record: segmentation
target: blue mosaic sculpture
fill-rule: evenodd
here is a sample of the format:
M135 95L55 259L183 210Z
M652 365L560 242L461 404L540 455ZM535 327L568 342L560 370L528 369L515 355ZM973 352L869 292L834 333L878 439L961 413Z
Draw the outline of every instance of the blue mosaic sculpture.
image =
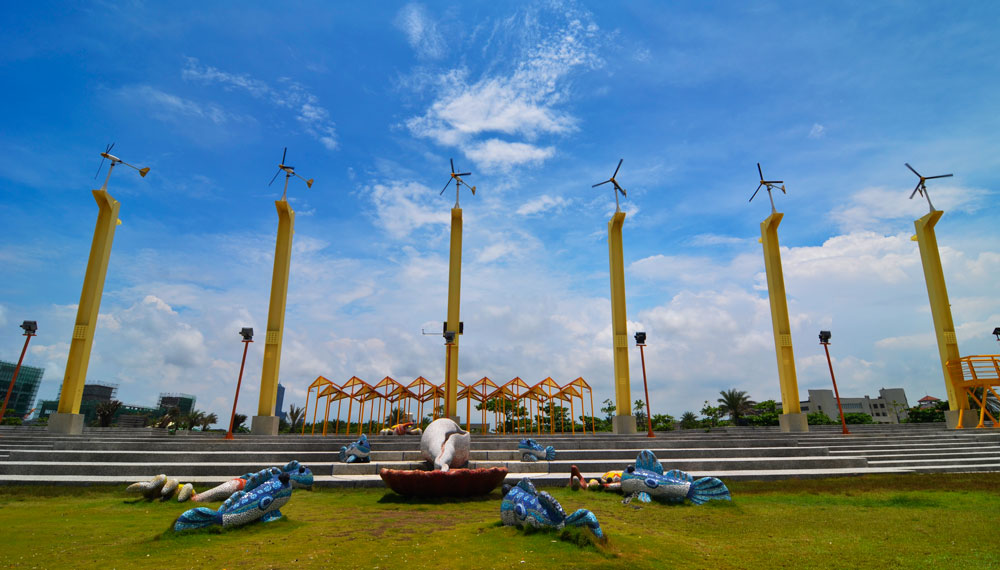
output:
M370 456L371 450L366 435L362 434L357 442L353 443L348 446L342 446L339 455L339 461L349 463L370 462Z
M529 478L524 478L506 493L501 504L501 522L508 526L561 529L565 526L582 526L590 529L597 538L604 538L595 514L585 509L580 509L568 516L557 500L546 492L538 492Z
M313 473L309 468L300 464L297 460L293 460L281 467L281 471L288 474L292 488L300 488L311 491L314 481Z
M185 511L174 523L173 531L182 531L218 525L225 527L238 526L257 521L268 522L279 519L282 515L279 509L290 499L292 488L290 481L290 475L274 467L254 473L248 481L244 490L232 494L216 512L204 506Z
M534 462L540 459L551 461L555 459L556 453L553 446L543 447L532 439L522 439L518 445L518 450L521 454L521 461L528 462Z
M642 502L650 502L652 498L678 503L687 499L698 506L710 500L731 500L730 492L722 481L713 477L704 477L696 480L689 474L679 470L672 470L665 473L661 464L650 450L644 450L638 455L635 465L627 467L621 476L621 488L626 497L623 502L627 504L635 497Z

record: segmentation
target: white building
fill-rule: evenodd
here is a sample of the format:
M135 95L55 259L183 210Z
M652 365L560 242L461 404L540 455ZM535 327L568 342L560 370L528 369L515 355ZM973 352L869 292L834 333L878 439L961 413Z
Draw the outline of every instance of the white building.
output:
M875 423L887 423L892 424L899 423L906 419L909 406L903 388L888 389L882 388L879 392L879 398L873 398L867 395L862 398L856 397L841 397L841 404L844 414L857 413L864 413L870 415ZM802 413L822 412L835 421L839 421L839 415L837 401L832 390L809 390L809 399L800 403Z

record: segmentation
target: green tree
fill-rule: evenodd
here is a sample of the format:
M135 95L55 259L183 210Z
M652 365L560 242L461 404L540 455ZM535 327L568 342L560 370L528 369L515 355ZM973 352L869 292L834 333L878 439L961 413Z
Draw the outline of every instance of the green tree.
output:
M844 414L844 419L846 424L873 424L874 421L871 415L859 412L849 413ZM834 423L839 423L839 414L838 417L838 421Z
M721 413L729 415L734 425L741 425L740 418L744 416L750 412L755 404L749 397L745 391L739 391L734 388L729 390L720 391L721 398L717 400L719 404L719 409Z
M182 418L183 427L190 431L196 426L200 425L202 420L206 416L204 412L193 408L187 415Z
M670 431L675 429L675 423L676 421L674 417L668 414L653 414L652 419L652 423L654 431Z
M633 402L634 414L637 427L642 427L647 425L646 418L646 414L644 410L645 405L643 401L638 399Z
M932 407L926 408L915 407L907 409L907 423L918 423L945 422L944 412L949 409L948 400L936 402Z
M99 402L96 407L96 412L100 427L109 427L115 415L122 406L122 402L118 400L107 401Z
M680 421L680 427L683 429L693 429L699 427L699 424L696 413L689 411L687 411L682 414Z
M615 405L610 398L603 401L604 406L600 410L605 413L606 419L609 423L612 422L614 416L617 409Z
M288 414L287 412L287 417L290 423L290 431L294 430L297 424L303 419L305 412L305 407L298 407L293 404L290 404Z
M836 422L830 418L825 413L818 411L807 414L807 421L808 425L832 425L840 421Z
M236 413L233 417L233 431L244 431L242 432L249 431L242 424L247 420L247 416L244 414Z
M207 431L210 426L218 422L218 418L217 414L213 412L214 413L204 414L200 419L199 425L202 432Z
M719 420L722 416L722 412L720 408L711 406L707 400L705 400L703 408L699 411L706 418L704 422L705 427L715 427L719 424Z
M779 425L779 415L777 411L777 403L773 400L767 400L756 404L748 415L744 419L749 425L758 426L775 426Z

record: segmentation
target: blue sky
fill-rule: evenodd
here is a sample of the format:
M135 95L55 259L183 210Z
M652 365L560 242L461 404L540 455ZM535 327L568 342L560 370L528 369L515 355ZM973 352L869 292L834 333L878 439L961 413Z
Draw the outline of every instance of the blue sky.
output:
M927 202L908 198L916 181L905 161L926 175L956 173L929 185L935 206L947 212L936 228L962 354L997 353L991 330L1000 324L998 215L1000 40L994 29L1000 10L995 3L625 3L296 3L278 10L266 3L95 3L34 3L0 13L3 127L0 131L0 221L7 230L0 244L0 354L17 359L22 319L40 321L26 362L47 368L39 396L54 397L61 382L97 208L90 193L105 144L127 162L152 168L146 179L116 168L108 189L122 204L88 379L119 384L120 400L151 406L160 392L195 393L199 408L227 417L239 366L241 326L265 329L280 182L267 186L286 145L289 160L314 186L293 182L288 193L297 215L281 370L287 403L304 403L306 387L316 376L442 380L445 360L441 337L420 335L445 319L450 191L439 197L452 157L479 191L461 196L465 222L460 379L589 380L598 402L613 395L606 227L615 205L608 187L591 189L625 159L617 180L628 190L624 235L629 328L648 332L647 364L653 413L695 411L725 388L747 390L756 401L780 396L758 228L770 209L765 195L746 203L757 184L756 162L789 189L774 200L785 216L780 233L801 394L831 387L817 332L830 328L837 382L846 396L875 395L880 387L904 387L912 404L925 394L945 396L913 226ZM256 412L263 344L253 344L239 411ZM643 396L637 351L631 355L633 400Z

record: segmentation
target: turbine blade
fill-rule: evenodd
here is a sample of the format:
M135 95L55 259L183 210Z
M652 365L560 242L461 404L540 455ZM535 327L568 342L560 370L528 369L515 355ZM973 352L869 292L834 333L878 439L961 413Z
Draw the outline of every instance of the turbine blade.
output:
M285 164L285 162L287 151L287 147L284 147L283 154L281 161L281 164Z
M451 180L449 180L445 185L441 192L438 195L443 194L444 191L447 190L447 189L451 183Z
M932 179L942 178L947 177L951 177L954 175L952 174L947 174L945 175L940 175L928 177L925 178L925 180Z
M910 165L908 163L904 163L906 167L912 171L913 173L919 177L921 177L921 175Z
M761 182L764 184L782 184L783 182L782 180L766 181L762 180Z
M621 165L622 165L623 159L620 159L620 160L612 177L613 178L616 176L619 170Z
M116 143L114 142L109 145L108 146L106 151L104 152L110 153L110 150L114 147Z
M98 169L96 173L95 174L94 179L98 179L97 178L100 172L103 167L103 164L105 160L105 159L102 155L102 159L101 161Z
M621 192L623 196L627 196L626 190L616 183L614 185L616 189L616 190Z
M271 186L275 180L278 175L282 170L279 168L275 174L272 178L273 179L269 182L268 186Z
M752 202L752 200L756 195L759 191L759 190L763 185L764 184L760 184L752 195L748 201L748 202Z
M913 192L911 194L910 199L913 199L917 192L921 190L921 186L919 182L915 188ZM920 195L923 195L922 191Z
M758 162L757 164L759 173L760 175L760 180L762 181L764 180L760 163ZM758 189L759 191L759 188Z
M611 182L611 180L606 180L606 181L596 184L592 185L592 188L597 187L604 184Z
M467 176L473 174L470 172L467 172L463 173L456 173L455 176Z
M451 169L451 171L454 175L455 171L454 164L453 162L453 159L450 159Z

